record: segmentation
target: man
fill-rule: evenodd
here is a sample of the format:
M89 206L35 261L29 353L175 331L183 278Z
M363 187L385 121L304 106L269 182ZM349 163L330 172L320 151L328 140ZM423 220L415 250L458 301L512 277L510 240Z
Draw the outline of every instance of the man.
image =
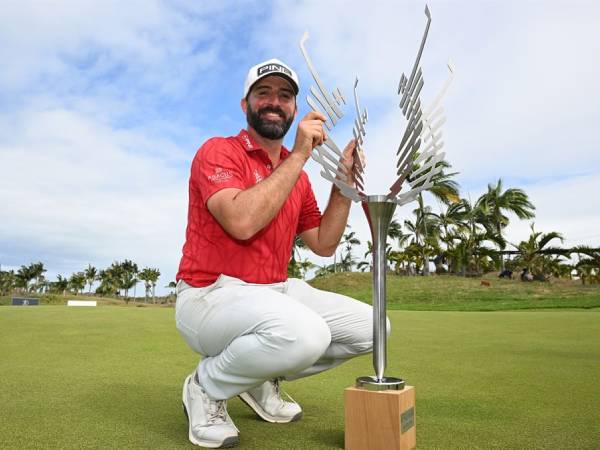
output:
M238 441L238 431L226 410L226 400L237 395L264 420L273 423L285 423L300 419L302 411L297 402L282 399L278 383L321 372L372 349L372 311L370 306L344 296L318 290L299 279L287 279L287 268L294 238L297 234L315 254L328 257L335 252L346 225L351 202L334 186L324 213L320 213L308 178L303 168L313 149L328 139L322 127L326 119L322 114L310 112L299 123L292 152L288 152L281 144L297 113L298 77L292 69L279 60L273 59L252 67L246 79L241 107L247 118L247 128L234 137L209 139L200 149L193 160L190 177L188 223L179 271L176 310L177 327L188 344L203 358L194 372L186 378L183 387L183 405L189 421L189 439L194 444L212 448L234 446ZM351 141L343 152L342 170L351 171L355 142Z

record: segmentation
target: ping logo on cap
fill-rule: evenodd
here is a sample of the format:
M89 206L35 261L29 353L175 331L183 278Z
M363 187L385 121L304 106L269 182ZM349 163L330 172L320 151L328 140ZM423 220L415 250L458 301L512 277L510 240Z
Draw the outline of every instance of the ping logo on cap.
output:
M293 78L292 72L285 67L279 64L274 63L270 63L262 66L257 69L257 76L260 77L267 73L276 72L283 73L291 78Z

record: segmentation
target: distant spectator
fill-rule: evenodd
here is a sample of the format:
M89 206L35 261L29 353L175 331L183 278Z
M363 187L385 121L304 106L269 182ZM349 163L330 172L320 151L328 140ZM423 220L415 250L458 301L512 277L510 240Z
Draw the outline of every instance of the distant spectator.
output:
M533 281L533 276L532 274L527 267L525 267L520 275L521 281L527 281L525 282Z
M505 269L501 271L501 272L498 276L499 278L503 278L512 279L513 277L513 271L506 269Z

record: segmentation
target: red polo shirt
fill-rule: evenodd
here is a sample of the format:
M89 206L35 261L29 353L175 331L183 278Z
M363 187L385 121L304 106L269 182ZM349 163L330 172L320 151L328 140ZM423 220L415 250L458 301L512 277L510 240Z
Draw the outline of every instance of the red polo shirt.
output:
M235 137L209 139L198 151L192 164L189 186L189 203L186 239L177 277L196 287L206 286L213 283L220 274L232 276L250 283L272 283L285 281L287 277L287 267L290 257L293 240L297 234L320 225L321 217L307 174L303 171L282 208L270 223L248 240L238 240L229 235L215 219L206 207L207 200L216 192L225 188L247 189L269 176L273 170L268 154L255 143L245 129ZM282 146L281 153L282 160L289 156L289 151Z

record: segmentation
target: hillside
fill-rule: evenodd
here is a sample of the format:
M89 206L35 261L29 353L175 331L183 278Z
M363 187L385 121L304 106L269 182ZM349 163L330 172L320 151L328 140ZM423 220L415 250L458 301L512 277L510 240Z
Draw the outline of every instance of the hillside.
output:
M531 282L527 283L516 280L499 279L493 275L488 275L481 278L469 278L444 275L435 275L427 277L414 276L410 277L387 274L387 301L388 309L418 310L438 310L485 311L554 308L600 308L600 285L582 285L581 281L563 280L554 280L550 282ZM371 304L372 288L372 277L370 273L337 273L308 281L314 287L350 296Z

